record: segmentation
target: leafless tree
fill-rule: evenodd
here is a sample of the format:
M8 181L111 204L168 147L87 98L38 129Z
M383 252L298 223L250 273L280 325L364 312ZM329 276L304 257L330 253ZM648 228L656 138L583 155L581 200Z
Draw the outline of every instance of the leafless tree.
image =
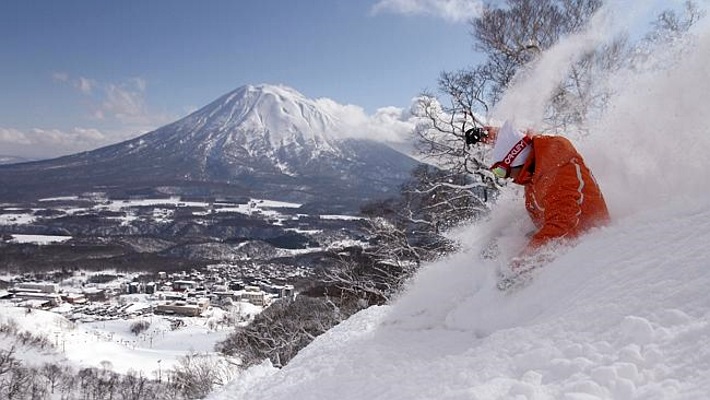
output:
M31 370L23 366L14 366L9 372L9 377L3 385L4 388L4 398L11 400L25 399L29 397L30 390L32 385L33 375ZM3 394L0 390L0 395L3 395Z
M33 400L66 399L101 400L119 399L124 400L176 400L185 398L174 381L165 383L147 379L141 375L130 370L125 376L110 371L111 363L107 361L102 362L102 368L84 368L77 372L70 366L55 362L50 362L40 366L29 366L14 357L17 351L20 341L9 349L0 351L0 399L29 399ZM43 344L30 339L25 346L31 346L37 349L46 349ZM13 335L20 334L25 342L28 337L17 330L7 333L8 327L1 333Z
M389 241L375 244L372 249L386 254L379 254L382 258L361 249L354 248L340 253L338 261L334 267L326 271L322 278L324 295L331 300L333 304L353 312L373 305L384 304L402 287L403 283L413 275L419 265L410 259L402 257L402 252L416 253L419 249L408 244L404 233L382 218L376 218L370 222L381 226L382 232L387 231L380 239Z
M48 363L41 367L40 373L43 378L47 381L47 385L50 389L50 393L54 394L61 382L61 379L64 375L62 367L56 363Z
M28 368L30 375L30 382L27 399L33 399L31 400L49 398L49 392L47 387L44 382L40 379L40 371L35 368Z
M687 48L682 42L690 30L705 14L694 1L687 0L680 9L669 9L661 12L653 24L653 29L638 43L632 43L628 35L620 34L608 42L602 44L583 55L577 62L570 66L569 74L560 84L549 104L547 119L549 129L556 131L567 131L569 127L575 127L581 135L586 133L587 122L599 117L606 111L608 102L615 92L615 88L606 84L609 76L624 68L637 69L639 65L645 65L643 60L649 57L655 48L662 47L674 49L670 56L671 64L676 60L682 58L681 53ZM663 61L645 66L652 68L664 68Z
M148 391L148 380L143 375L131 370L123 376L119 390L119 398L122 400L140 400L145 398Z
M487 209L486 200L486 185L476 181L468 173L443 169L426 165L421 165L412 172L412 178L402 188L398 207L395 211L399 220L408 224L409 229L415 238L427 238L433 234L438 235L453 227L486 213ZM429 259L437 256L438 247L421 246L429 251ZM428 239L421 240L427 243Z
M562 36L579 30L602 4L602 0L508 0L502 5L488 4L480 16L470 21L473 49L484 57L484 61L478 66L455 72L442 72L439 82L439 92L449 98L450 107L435 107L433 102L424 97L421 109L429 122L418 134L421 151L437 160L445 159L444 168L475 173L483 166L480 155L468 152L464 142L464 132L478 122L475 115L486 115L489 108L495 105L520 70L538 57L545 50L557 43ZM492 186L491 178L483 174L478 181Z
M150 322L146 320L138 320L140 321L133 322L130 327L130 332L137 336L148 329L150 326Z
M536 58L543 51L551 47L563 36L580 29L602 4L602 0L508 0L502 7L488 6L480 16L471 21L474 49L487 56L485 64L492 84L489 99L494 103L498 100L520 68Z
M303 348L315 338L328 330L344 319L344 316L336 305L324 298L315 298L303 295L299 295L295 300L282 300L272 305L256 316L248 326L238 328L224 341L217 346L218 350L229 355L237 355L241 358L243 367L254 365L268 359L276 366L285 365Z
M686 0L681 11L670 9L660 13L654 24L654 30L647 35L646 39L652 41L660 41L667 42L677 38L687 32L706 15L706 12L698 6L697 2L690 0Z
M179 364L171 371L171 381L184 398L191 399L203 398L213 390L216 386L226 384L231 376L224 363L209 356L196 353L192 353L180 358Z
M326 270L321 280L326 287L324 291L341 305L363 308L373 304L382 304L387 302L403 288L405 283L414 275L422 263L436 259L457 249L459 245L443 235L448 229L485 212L485 206L476 196L472 196L470 190L476 186L467 184L468 175L456 174L432 166L422 165L414 170L410 181L402 185L399 197L373 202L363 207L362 214L368 217L365 228L369 236L369 245L364 248L349 248L337 253L335 266Z
M18 361L14 358L14 354L17 348L13 345L7 350L0 350L0 377L7 374L12 368L18 364Z
M619 35L610 42L584 54L577 62L570 66L569 72L566 78L560 82L549 103L546 116L547 130L555 132L565 132L572 128L576 129L580 134L585 135L589 120L599 117L605 110L609 100L614 93L614 88L605 86L606 77L622 68L632 49L627 35Z
M20 363L15 359L14 354L16 350L15 346L11 346L9 350L0 350L0 396L5 396L9 390L12 375L12 371L16 368L20 366Z

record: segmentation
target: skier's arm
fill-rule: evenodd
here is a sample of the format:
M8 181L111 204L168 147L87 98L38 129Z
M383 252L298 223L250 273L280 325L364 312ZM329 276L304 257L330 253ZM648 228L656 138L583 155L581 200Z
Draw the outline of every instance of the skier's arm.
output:
M581 214L582 191L584 184L581 173L576 164L568 163L560 168L543 201L545 207L543 225L531 238L526 249L525 253L533 252L554 239L563 238L574 231L579 223L579 218Z

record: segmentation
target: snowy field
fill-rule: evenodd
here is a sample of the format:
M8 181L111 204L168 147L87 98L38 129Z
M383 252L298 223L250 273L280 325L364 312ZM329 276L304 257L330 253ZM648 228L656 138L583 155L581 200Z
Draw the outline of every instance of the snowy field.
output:
M502 293L495 289L495 270L524 245L530 225L516 189L510 188L487 223L464 228L454 234L466 247L456 255L424 267L401 297L390 306L367 309L318 338L280 371L267 364L251 368L209 399L336 399L343 400L378 399L428 400L433 399L560 399L577 400L610 399L707 399L710 395L710 191L709 169L710 37L707 17L698 30L696 44L677 58L677 48L665 48L648 61L668 65L669 59L677 63L672 69L659 72L643 68L617 72L608 82L618 89L611 108L585 138L573 138L593 170L607 198L614 222L609 226L590 233L575 247L558 251L557 258L540 271L530 285L514 293ZM500 261L484 260L479 254L494 239L501 248ZM595 29L595 36L578 38L586 46L613 29ZM631 14L615 10L626 19L618 25L631 24ZM570 54L552 53L561 62L569 62ZM535 98L523 88L519 100ZM568 52L576 46L568 41L560 48ZM530 79L539 84L556 80ZM548 88L535 87L538 94Z
M135 213L135 209L150 207L154 208L152 218L155 222L170 222L177 208L188 208L202 209L202 211L193 211L193 215L200 216L206 216L215 213L237 213L247 215L253 215L257 214L280 221L298 218L298 216L286 215L278 210L300 208L302 204L263 199L250 199L247 203L241 204L225 202L217 202L213 203L190 201L185 201L178 197L159 199L121 200L110 200L99 197L91 199L97 203L89 207L79 207L53 206L53 203L82 200L76 196L48 198L38 200L49 207L26 210L18 209L12 206L8 207L0 207L0 225L29 225L38 221L36 213L50 209L62 212L65 216L80 215L92 212L125 212L126 215L118 217L106 217L125 225L140 219ZM31 235L14 235L16 238L15 242L45 244L52 238L36 236L33 241ZM350 219L355 217L345 216L329 216L324 219Z
M34 235L16 234L12 234L12 239L9 241L12 243L32 243L40 245L64 242L71 239L73 236L55 235Z
M107 361L114 372L123 373L133 370L149 377L157 377L161 372L173 368L181 357L193 352L212 354L219 357L214 351L214 344L225 339L232 329L216 324L224 312L218 309L209 310L199 318L171 318L159 316L147 316L129 319L118 319L86 323L72 322L60 315L49 311L34 310L29 315L24 308L15 307L6 303L0 303L0 322L15 321L22 330L47 337L61 355L77 366L103 368ZM239 302L239 313L245 317L257 314L262 308ZM133 323L140 320L150 322L150 327L144 332L138 335L131 333L130 328ZM32 364L41 362L30 356L27 361ZM183 321L177 328L171 321ZM7 345L0 340L0 346Z
M37 219L35 216L23 213L8 213L0 214L0 225L26 225L34 223Z

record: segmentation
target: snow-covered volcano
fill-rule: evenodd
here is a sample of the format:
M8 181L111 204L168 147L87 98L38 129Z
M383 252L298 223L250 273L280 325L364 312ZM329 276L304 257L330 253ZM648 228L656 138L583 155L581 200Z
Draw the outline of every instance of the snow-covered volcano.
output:
M353 148L351 140L338 135L343 129L341 121L298 92L288 87L268 85L247 85L225 95L203 108L183 119L133 141L128 146L138 153L146 148L167 148L178 149L186 155L199 154L200 167L192 173L202 177L224 174L228 178L251 174L280 173L289 176L311 176L314 168L323 168L326 162L330 163L329 167L339 168L334 164L357 160L361 158Z
M176 193L266 196L271 198L309 203L315 202L345 209L356 207L364 201L392 194L417 162L381 143L348 137L345 123L312 100L288 87L269 85L247 85L225 95L189 116L132 140L92 151L41 162L0 167L0 199L10 200L60 194L74 194L78 191L132 191L153 188Z
M282 86L262 85L256 86L248 85L240 88L224 96L176 124L175 128L187 137L194 138L206 144L217 144L233 148L241 146L248 150L257 150L263 147L273 150L282 148L312 152L316 154L321 151L337 152L337 137L333 133L340 129L338 119L324 111L312 100L308 99L293 89Z

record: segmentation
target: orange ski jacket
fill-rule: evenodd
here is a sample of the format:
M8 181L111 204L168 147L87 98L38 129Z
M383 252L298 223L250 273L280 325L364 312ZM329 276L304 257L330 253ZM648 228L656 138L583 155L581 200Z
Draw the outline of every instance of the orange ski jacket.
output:
M521 172L514 182L523 185L525 190L525 203L527 211L538 230L531 238L525 252L531 252L555 239L573 239L593 227L606 224L609 220L609 213L600 188L579 154L568 139L560 136L532 135L532 152L526 161Z

